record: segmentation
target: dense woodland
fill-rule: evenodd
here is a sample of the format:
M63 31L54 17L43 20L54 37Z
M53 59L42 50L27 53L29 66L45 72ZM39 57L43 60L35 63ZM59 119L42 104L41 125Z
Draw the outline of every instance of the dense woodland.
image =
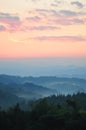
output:
M86 128L86 80L84 79L70 78L47 77L20 77L16 76L0 75L0 126L0 130L6 130L4 129L13 130L85 130Z
M45 98L34 101L32 101L28 102L28 109L26 110L21 109L20 104L17 103L16 105L6 110L0 109L0 129L3 130L7 129L12 130L85 130L86 128L86 94L84 93L76 93L78 94L64 96L64 95L55 96L55 95Z

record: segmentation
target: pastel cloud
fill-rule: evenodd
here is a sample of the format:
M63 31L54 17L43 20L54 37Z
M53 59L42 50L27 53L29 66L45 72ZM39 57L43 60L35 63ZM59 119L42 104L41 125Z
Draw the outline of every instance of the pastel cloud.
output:
M83 8L84 6L81 2L77 1L73 2L70 3L73 5L75 5L79 8Z
M61 10L59 11L60 15L69 16L75 16L79 13L74 12L76 11L65 10Z
M0 16L0 24L2 25L0 30L3 31L16 32L21 31L25 32L23 31L35 31L33 30L42 31L49 30L53 31L51 30L56 30L61 29L62 24L63 25L65 26L79 24L86 24L86 20L84 16L85 16L85 13L81 12L72 11L68 10L59 10L59 11L52 9L35 9L30 12L33 14L28 14L27 17L23 18L22 22L19 16L8 13L2 13L1 11Z
M26 26L26 28L25 26L23 30L28 31L33 31L35 30L40 31L47 30L51 30L62 29L60 27L52 26Z
M81 24L85 24L86 22L86 20L83 16L86 14L79 12L78 12L67 10L60 10L59 13L59 15L57 19L56 18L56 22L62 25L68 25Z
M41 16L46 16L44 17L48 16L57 15L57 11L52 9L37 9L33 11L36 11L34 12Z
M39 16L33 16L31 17L27 17L26 20L31 21L39 22L41 19Z
M67 10L58 10L60 11L53 10L41 9L37 9L35 10L36 16L37 14L40 18L40 21L42 21L42 18L45 18L46 20L45 19L46 23L50 23L51 22L53 24L67 25L78 24L85 24L86 23L86 19L82 16L86 15L84 12L79 12ZM34 17L34 21L37 21L35 19Z
M16 27L20 26L21 22L19 17L18 16L7 13L2 13L1 11L0 16L0 23L4 24L8 27L8 31L15 31Z
M6 31L6 27L2 25L0 25L0 32L5 31Z
M77 41L75 42L80 41L86 41L86 37L78 36L41 36L37 37L30 38L30 39L34 40L43 41Z
M53 1L55 2L51 3L52 8L53 7L58 7L59 5L60 3L61 5L61 1L55 0Z
M73 17L74 18L70 17L66 18L64 17L60 17L58 18L54 18L52 21L52 23L56 24L55 23L57 24L66 26L78 24L85 24L86 23L86 19L82 18L84 19L81 18Z
M81 12L77 11L64 9L60 10L48 9L36 9L32 11L34 13L38 15L39 16L46 16L44 17L51 16L67 16L65 17L70 16L68 17L75 16L81 16L86 15L86 12L80 11Z

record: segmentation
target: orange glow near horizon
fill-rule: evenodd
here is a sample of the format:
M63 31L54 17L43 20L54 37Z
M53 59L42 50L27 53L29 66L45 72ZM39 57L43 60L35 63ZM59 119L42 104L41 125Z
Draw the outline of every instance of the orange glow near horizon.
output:
M68 42L64 41L62 42L61 40L59 45L59 41L52 41L54 42L50 41L43 42L37 41L33 42L33 41L30 43L16 43L18 41L14 41L16 42L14 43L8 43L7 46L5 44L5 49L3 44L1 51L0 52L0 58L22 58L33 57L31 58L36 57L85 57L86 55L86 46L84 42L82 42L82 44L78 42L72 42L66 41Z

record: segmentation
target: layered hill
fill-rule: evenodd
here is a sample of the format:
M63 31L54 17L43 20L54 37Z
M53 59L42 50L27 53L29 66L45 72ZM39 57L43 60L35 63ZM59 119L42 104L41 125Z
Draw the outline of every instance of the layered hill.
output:
M84 79L74 78L70 78L54 77L26 77L14 76L4 75L0 75L0 105L7 105L13 104L17 102L21 102L31 100L33 100L49 96L49 95L53 95L64 94L64 95L71 94L79 92L86 92L86 80Z

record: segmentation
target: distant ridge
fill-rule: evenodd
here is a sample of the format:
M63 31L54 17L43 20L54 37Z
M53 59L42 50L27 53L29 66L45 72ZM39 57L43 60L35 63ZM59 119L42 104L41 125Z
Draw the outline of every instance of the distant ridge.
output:
M65 94L63 95L71 94L79 92L86 92L86 81L85 79L75 78L60 77L50 76L46 76L34 77L30 76L26 77L17 76L1 74L0 77L0 105L8 106L17 102L23 102L30 100L34 100L52 95L56 94L54 95Z

